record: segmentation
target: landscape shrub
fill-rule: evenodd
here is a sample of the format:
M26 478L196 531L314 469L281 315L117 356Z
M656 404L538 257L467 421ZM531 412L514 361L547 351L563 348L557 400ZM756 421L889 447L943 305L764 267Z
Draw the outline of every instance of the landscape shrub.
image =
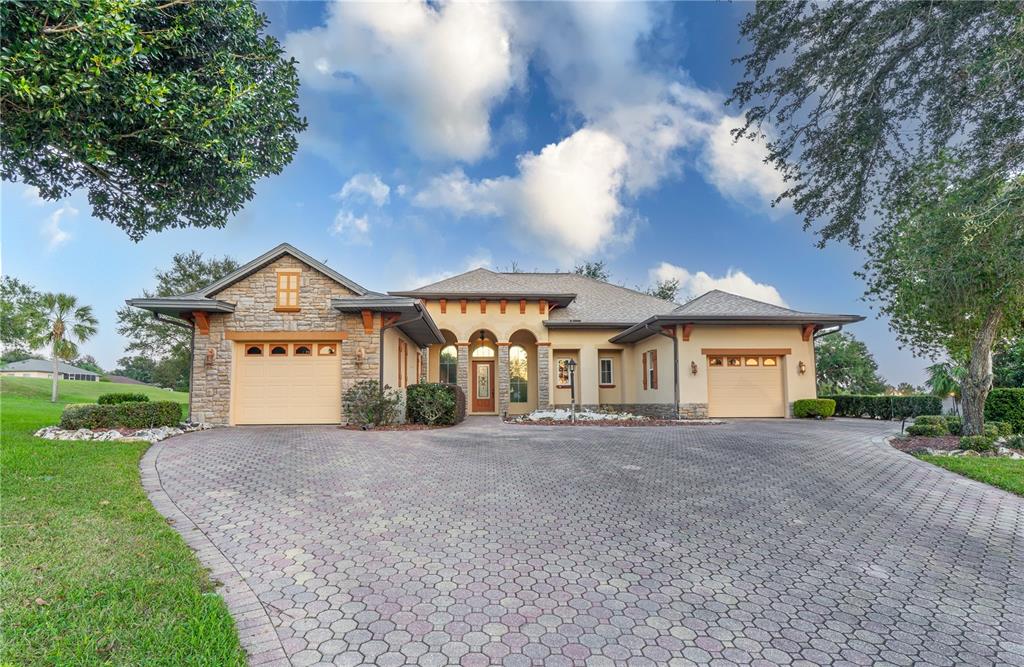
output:
M163 426L177 426L182 420L181 404L169 401L133 402L109 404L72 404L65 407L60 420L60 427L68 430L85 429L107 429L120 428L139 429Z
M939 437L949 434L948 428L940 424L927 424L916 423L906 428L906 433L911 436L926 437Z
M1016 433L1024 433L1024 388L996 388L991 390L986 401L983 417L987 420L1009 422Z
M1016 434L1007 438L1004 444L1005 447L1022 450L1024 450L1024 434Z
M962 417L956 416L947 416L946 419L947 427L951 435L962 436L962 428L963 422Z
M362 380L351 387L344 393L343 404L347 419L350 424L375 426L390 425L400 420L403 397L400 393L387 385L381 390L379 382L375 380Z
M802 418L827 418L834 415L836 408L836 403L833 399L820 398L818 399L801 399L793 402L793 413L795 417Z
M831 395L819 397L835 400L836 404L835 416L880 419L884 420L909 418L921 415L937 415L941 413L942 402L939 397L927 395L895 396L881 395Z
M1013 434L1014 430L1012 426L1009 422L1002 421L988 420L985 424L987 428L990 426L995 429L998 437L1009 436Z
M464 392L460 395L458 385L443 383L419 383L408 387L406 391L406 417L409 422L414 423L432 425L452 425L461 421L459 415L465 416L465 397ZM460 397L462 402L461 411L459 407Z
M983 427L983 436L993 439L1000 437L1000 432L998 424L990 423L986 423Z
M981 435L972 435L970 436L964 436L960 439L959 448L963 450L968 450L980 452L986 452L992 450L994 446L994 440L989 437Z
M101 405L122 403L129 402L147 402L150 400L147 395L140 393L119 392L121 393L113 393L103 394L98 397L97 403Z
M948 426L947 417L940 415L922 415L915 418L914 425L923 425L927 424L932 425L937 425L945 427Z

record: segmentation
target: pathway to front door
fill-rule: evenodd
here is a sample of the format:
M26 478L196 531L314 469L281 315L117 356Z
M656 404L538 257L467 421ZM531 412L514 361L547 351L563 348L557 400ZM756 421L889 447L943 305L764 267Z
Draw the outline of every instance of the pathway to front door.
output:
M477 413L495 412L494 387L494 362L473 360L473 374L474 382L472 400L472 412Z

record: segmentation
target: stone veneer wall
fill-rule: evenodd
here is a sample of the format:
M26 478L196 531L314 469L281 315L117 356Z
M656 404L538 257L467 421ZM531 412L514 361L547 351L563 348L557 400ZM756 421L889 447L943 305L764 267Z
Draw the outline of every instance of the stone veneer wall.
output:
M546 409L551 407L550 394L550 358L551 360L550 346L546 345L537 345L537 409Z
M510 397L510 374L509 370L510 352L510 346L507 344L499 344L497 358L497 392L498 396L497 407L498 415L505 416L508 412Z
M467 412L469 411L471 402L469 367L469 352L468 345L460 344L457 347L457 382L463 389L466 395L467 407Z
M225 331L285 331L338 330L347 331L349 338L340 345L342 391L360 379L377 379L379 316L375 318L374 333L364 334L360 315L341 315L330 307L330 298L353 295L350 290L291 256L284 256L249 276L217 293L214 298L235 304L235 313L209 315L209 334L205 335L196 331L192 372L192 420L222 425L229 421L233 342L225 338ZM300 294L300 311L293 314L274 311L276 303L276 269L301 269ZM364 361L357 363L356 352L361 346L364 350Z

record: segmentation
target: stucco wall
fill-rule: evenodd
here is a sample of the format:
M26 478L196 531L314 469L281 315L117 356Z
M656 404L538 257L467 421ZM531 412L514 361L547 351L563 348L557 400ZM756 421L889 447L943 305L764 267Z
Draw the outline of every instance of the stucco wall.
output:
M612 359L613 369L613 381L614 387L599 387L598 391L599 401L602 405L623 403L624 387L628 382L630 378L624 371L622 360L623 354L621 350L601 350L599 353L599 363L601 358L608 358ZM598 368L598 381L600 385L600 368Z
M557 373L556 358L562 356L554 351L574 351L577 362L577 404L595 405L600 402L599 394L598 359L603 350L624 350L624 346L609 343L609 339L621 331L613 329L551 329L550 334L552 353L550 376L552 402L559 405L569 403L569 389L557 389ZM629 377L630 368L618 369L623 373L623 377ZM631 365L626 361L625 366ZM627 394L629 389L624 387Z
M539 313L539 301L527 301L525 314L520 314L519 300L508 300L505 314L500 313L500 302L496 300L488 300L485 313L481 313L480 300L468 300L465 314L461 313L459 299L447 301L446 313L442 314L439 300L427 300L426 307L439 329L451 331L459 342L467 342L473 334L483 329L493 333L498 342L507 342L517 330L528 330L539 340L547 340L548 332L542 323L549 315Z
M227 331L346 331L350 337L341 344L343 389L362 377L376 378L376 334L364 335L359 315L341 315L330 307L330 298L353 295L349 289L296 259L286 255L213 296L236 305L235 313L209 315L209 334L195 333L191 403L193 420L217 424L227 424L230 420L230 391L232 375L232 342L224 337ZM300 311L292 313L274 311L276 300L277 270L301 270L299 301ZM361 347L365 352L364 363L357 363L354 351Z
M629 383L635 390L635 397L627 400L626 403L641 404L673 404L675 399L673 365L674 357L673 344L671 339L658 333L635 343L626 355L632 358L633 374L633 381ZM648 382L646 390L643 385L643 354L652 350L657 350L657 367L658 384L657 388L652 388Z
M786 390L785 400L790 408L793 401L803 398L815 398L816 391L813 341L802 341L802 327L798 325L694 325L688 342L680 339L680 357L681 403L708 403L708 379L707 358L701 354L701 348L766 349L790 348L791 354L783 357L782 366ZM699 372L694 376L690 370L690 361L696 362ZM800 374L798 368L800 360L806 364L806 373Z
M416 373L417 363L416 359L419 355L419 349L411 339L399 330L395 328L389 328L384 331L384 383L394 388L399 388L399 340L404 341L407 347L406 372L406 386L417 383L418 379ZM379 328L379 315L376 319L375 327Z

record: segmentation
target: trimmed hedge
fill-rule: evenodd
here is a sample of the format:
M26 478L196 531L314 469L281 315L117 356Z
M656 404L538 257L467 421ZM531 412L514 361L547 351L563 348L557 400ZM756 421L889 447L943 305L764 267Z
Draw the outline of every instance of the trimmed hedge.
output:
M959 416L946 416L947 427L951 435L961 436L962 434L963 419Z
M111 393L100 395L97 400L97 404L103 405L112 404L116 404L128 402L149 402L149 397L141 393L134 393L122 392L120 393Z
M985 420L1009 422L1016 433L1024 433L1024 388L996 388L991 390L987 398L984 411Z
M959 448L963 450L968 450L980 452L986 452L994 449L994 439L990 437L981 435L974 435L970 436L963 436L960 441Z
M465 416L465 394L458 385L443 383L419 383L406 388L406 417L409 422L414 423L432 425L453 425L462 421Z
M794 401L793 406L793 413L795 417L802 418L826 418L831 417L835 413L836 407L835 401L831 399L820 398L818 399L802 399Z
M163 426L177 426L182 420L181 404L169 401L157 402L130 402L110 404L72 404L65 407L59 424L62 429L75 430L82 428L89 429L105 429L122 428L139 429Z
M1012 435L1014 431L1012 425L1008 422L991 420L985 422L985 426L986 430L990 427L994 428L996 431L999 437Z
M926 424L916 423L906 428L906 433L911 436L928 437L937 437L949 434L948 428L940 424Z
M835 400L836 406L835 416L880 419L886 420L908 418L923 415L941 415L942 407L941 397L926 395L897 396L879 395L831 395L819 397Z

